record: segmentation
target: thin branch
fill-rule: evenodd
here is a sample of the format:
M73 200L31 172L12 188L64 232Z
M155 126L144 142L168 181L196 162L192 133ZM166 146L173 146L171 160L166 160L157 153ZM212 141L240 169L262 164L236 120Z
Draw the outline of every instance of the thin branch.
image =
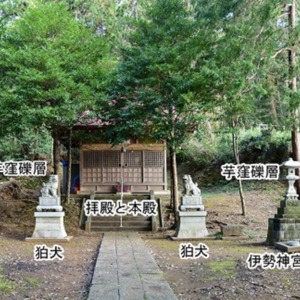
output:
M256 40L260 37L264 30L264 26L263 26L258 34L255 38Z
M250 81L256 77L257 73L257 72L252 75L253 76L247 77L247 80L251 80Z
M284 13L280 15L276 18L280 19L279 18L287 16L289 13L288 11L281 11Z
M272 57L272 58L276 58L277 56L278 55L284 51L289 50L291 50L291 48L283 48L277 51L276 52Z

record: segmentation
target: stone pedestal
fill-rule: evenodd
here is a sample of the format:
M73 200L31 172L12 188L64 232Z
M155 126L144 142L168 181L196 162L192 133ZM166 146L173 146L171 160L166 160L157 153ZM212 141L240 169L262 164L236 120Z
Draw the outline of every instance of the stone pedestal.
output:
M172 239L193 239L202 238L208 235L208 232L206 226L206 219L207 213L202 202L201 192L197 184L193 183L192 179L190 175L184 175L183 180L184 190L183 195L181 198L181 204L179 207L178 218L179 216L179 224L177 227L175 235Z
M207 212L205 211L179 211L179 225L177 228L175 236L177 238L200 238L204 237L208 235L208 232L206 226L206 220Z
M40 197L39 198L39 204L37 207L37 211L40 212L44 210L54 210L58 212L62 212L63 211L63 207L60 204L60 197L48 196L42 196Z
M300 201L292 199L281 200L280 206L278 209L277 213L274 218L269 218L268 235L267 240L268 244L272 245L277 242L280 242L294 240L300 240Z
M200 211L204 211L204 206L202 202L202 197L200 196L183 196L181 200L181 204L180 209L182 211L186 211L189 209Z
M26 241L29 241L42 239L68 240L71 238L67 236L64 225L64 220L65 212L35 212L34 216L36 219L34 232L31 238L26 238Z

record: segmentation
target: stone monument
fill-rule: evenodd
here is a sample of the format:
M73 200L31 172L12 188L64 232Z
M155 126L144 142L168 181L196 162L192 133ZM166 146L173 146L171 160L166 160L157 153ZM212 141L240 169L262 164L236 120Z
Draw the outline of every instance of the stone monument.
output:
M55 240L56 241L68 241L73 237L68 237L64 225L64 218L65 214L62 207L60 202L60 198L57 194L58 184L58 175L51 175L49 180L45 185L44 183L41 191L41 195L39 198L39 204L37 207L37 212L33 213L36 219L34 232L31 238L26 238L26 241Z
M208 232L206 226L206 219L207 213L204 206L202 202L201 191L198 187L192 180L191 175L183 175L183 182L184 188L183 195L181 199L181 204L179 207L179 224L177 228L176 233L174 238L182 239L187 238L201 238L207 236Z
M275 217L269 219L268 234L267 240L268 244L273 245L277 242L284 242L292 240L300 240L300 202L298 199L298 195L294 186L295 181L300 177L295 175L295 169L300 168L300 162L295 161L291 158L286 162L285 162L280 166L288 169L288 175L285 177L288 181L288 187L284 199L280 202L280 206Z

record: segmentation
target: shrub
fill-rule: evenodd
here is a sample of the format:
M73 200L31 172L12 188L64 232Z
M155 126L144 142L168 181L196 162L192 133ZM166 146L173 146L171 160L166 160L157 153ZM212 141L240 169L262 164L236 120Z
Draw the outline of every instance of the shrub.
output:
M239 144L240 159L241 163L279 163L279 164L288 159L290 148L290 132L262 132L258 129L252 129L250 130L241 131L240 135ZM178 156L180 165L185 165L190 167L191 171L196 170L201 170L207 173L209 169L219 169L222 164L227 163L235 163L232 147L232 137L230 133L221 133L216 138L215 142L213 142L207 137L203 135L200 138L196 136L194 137L182 147L181 152Z
M187 142L181 149L181 151L178 156L179 162L181 162L201 168L209 166L216 156L216 149L214 145L210 142L207 140L202 140L200 141L195 138L193 138Z
M281 163L287 159L289 155L289 151L290 139L288 132L263 132L263 133L252 136L247 135L243 136L240 142L240 157L242 162L249 163Z

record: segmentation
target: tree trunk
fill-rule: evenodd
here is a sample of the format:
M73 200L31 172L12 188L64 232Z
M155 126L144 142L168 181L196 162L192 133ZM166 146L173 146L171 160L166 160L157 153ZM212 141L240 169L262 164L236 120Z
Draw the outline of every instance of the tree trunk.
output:
M169 205L172 210L173 208L173 190L172 186L173 188L172 173L172 168L173 162L172 164L173 159L170 148L169 149L169 161L168 159L170 173L171 185L171 192L170 190L171 194L170 201Z
M238 166L240 163L239 155L238 142L238 138L236 133L232 133L233 149L233 151L236 163ZM246 208L244 196L243 190L242 181L241 179L238 180L239 184L239 192L241 203L242 211L242 215L245 216L246 216Z
M279 90L275 88L270 91L270 97L269 95L270 103L270 114L276 126L278 126L279 125L277 107L277 103L276 99L277 95L276 94L276 89L277 91ZM269 76L268 79L268 84L275 87L279 84L277 84L277 79L276 79L271 76ZM280 101L279 102L280 104Z
M175 150L171 145L170 150L170 155L172 163L171 170L171 181L172 191L173 209L175 221L175 224L173 225L177 226L179 220L178 219L178 207L179 203L178 198L178 186L177 167L176 154Z
M210 137L211 142L214 143L215 141L215 135L214 135L211 123L208 119L206 122L206 128Z
M275 98L273 94L271 94L270 97L270 103L271 113L275 124L278 126L279 123L278 120L277 107Z
M299 110L297 109L292 113L294 113L294 117L295 119L293 128L291 133L292 151L293 160L300 161L300 154L299 131L298 121L299 115ZM297 92L297 79L295 75L294 76L294 71L296 63L296 53L294 49L293 49L295 45L291 45L291 47L288 53L290 72L292 76L290 83L290 87L293 92ZM289 16L289 24L290 28L294 28L296 24L296 8L295 1L293 0L292 4L288 6ZM300 196L300 182L298 179L295 184L298 196L299 194ZM296 169L296 175L300 175L299 169Z
M300 145L298 128L293 128L295 129L291 132L292 150L293 160L298 161L300 161ZM298 196L299 194L300 196L300 180L296 180L295 184ZM299 169L296 169L296 175L300 176L299 175Z
M59 171L60 167L60 160L61 144L59 139L59 135L57 130L55 131L54 131L52 135L53 139L53 173L57 175L58 175L59 184L58 185L58 194L60 197L60 191L61 175Z
M71 127L69 133L68 150L68 164L67 181L67 193L66 198L68 204L70 201L71 183L71 179L72 161L72 129Z

